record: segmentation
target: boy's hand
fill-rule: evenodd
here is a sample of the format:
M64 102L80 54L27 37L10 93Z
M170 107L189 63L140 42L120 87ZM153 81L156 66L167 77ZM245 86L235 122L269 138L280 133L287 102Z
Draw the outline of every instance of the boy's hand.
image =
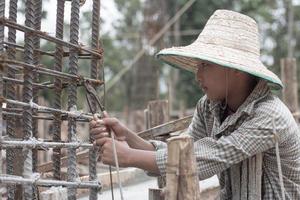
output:
M95 115L94 114L94 118L90 123L90 133L96 141L102 138L109 137L109 131L112 131L115 135L116 140L120 140L123 141L127 138L126 137L127 128L119 122L119 120L115 118L110 118L106 112L104 112L104 118L100 119Z
M96 140L96 144L100 146L100 155L101 159L104 164L111 165L115 166L115 162L113 152L113 146L112 139L107 137L106 137ZM128 142L115 140L116 150L118 161L120 167L129 167L130 165L130 160L131 150L132 150L127 143Z

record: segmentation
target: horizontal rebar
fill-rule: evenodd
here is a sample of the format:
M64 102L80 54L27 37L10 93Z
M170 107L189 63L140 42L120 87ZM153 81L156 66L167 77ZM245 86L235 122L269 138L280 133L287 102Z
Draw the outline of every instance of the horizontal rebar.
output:
M7 184L22 184L20 185L30 184L38 186L48 187L57 186L62 186L74 188L98 188L100 191L102 187L100 182L98 181L74 182L62 181L52 180L48 180L36 178L29 179L31 178L25 178L18 176L9 176L2 174L4 175L0 175L0 183Z
M57 38L49 35L45 32L36 30L32 28L16 23L6 18L0 18L0 22L4 24L6 26L21 31L25 33L29 33L34 34L39 37L46 40L71 48L75 48L79 50L80 51L84 51L90 53L90 54L99 58L102 58L102 49L100 49L97 51L92 50L87 48L81 47L83 46L73 44Z
M88 143L74 142L70 142L66 143L62 142L50 142L40 141L34 138L29 138L31 139L23 141L9 140L4 140L0 138L1 149L2 147L3 149L10 148L25 148L36 149L40 148L40 149L59 148L87 148L91 149L94 148L93 144Z
M3 77L3 80L6 82L11 82L22 85L24 84L24 81L22 80L16 79L5 77ZM42 88L46 88L51 89L54 87L51 85L45 85L38 83L33 83L33 87Z
M85 77L78 75L74 75L62 72L58 72L58 71L45 68L43 65L39 65L37 66L17 61L5 59L4 60L2 56L2 59L0 59L0 63L8 65L8 67L14 67L20 69L24 68L23 67L32 69L35 72L37 72L41 74L49 75L62 78L62 79L66 79L73 82L77 81L78 82L87 81L100 85L104 83L103 81L98 80ZM12 65L14 66L9 66L10 65Z
M7 42L5 40L4 45L4 46L7 50L10 46L10 48L16 48L17 51L22 52L24 51L24 46L13 43ZM53 57L55 56L55 51L44 51L40 49L34 49L34 51L36 51L41 55L45 55ZM94 57L91 54L87 53L79 53L78 56L79 54L79 59L91 59ZM63 52L63 57L69 57L70 52L66 51Z
M22 114L9 112L3 111L2 114L4 115L4 119L5 119L10 116L19 117L17 118L22 118ZM33 115L34 120L35 119L46 120L54 120L54 117L52 116L39 116ZM87 119L83 119L77 118L76 121L79 122L89 122L89 120ZM61 120L65 120L64 121L68 120L68 116L64 115L62 115L61 118Z
M33 83L33 87L40 88L50 89L54 89L54 84L52 83L47 84L37 83ZM6 82L11 82L22 85L24 84L24 80L15 79L6 77L3 77L3 80ZM68 86L68 82L63 82L61 86L62 88L63 89L67 87ZM82 86L82 84L78 82L77 85L78 86Z
M0 103L4 103L5 102L9 104L18 105L22 106L27 107L38 110L39 111L47 111L55 113L59 113L67 115L68 117L85 119L88 120L92 120L93 118L93 116L76 110L77 111L68 111L57 109L52 108L44 106L40 106L40 105L33 103L35 102L26 103L19 101L15 100L7 99L3 97L0 97Z

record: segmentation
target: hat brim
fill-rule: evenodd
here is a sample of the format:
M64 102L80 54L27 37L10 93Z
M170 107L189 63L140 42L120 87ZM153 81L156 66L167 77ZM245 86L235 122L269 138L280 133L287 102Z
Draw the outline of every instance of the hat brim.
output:
M276 90L284 88L280 79L271 71L267 69L259 59L255 58L255 55L250 55L249 53L224 47L217 47L214 45L203 44L202 47L194 47L192 43L191 45L183 47L176 47L164 49L157 53L156 57L160 59L166 63L174 67L184 69L194 73L196 73L197 69L197 65L199 61L203 61L210 62L226 67L236 69L250 74L257 77L267 80L271 88Z

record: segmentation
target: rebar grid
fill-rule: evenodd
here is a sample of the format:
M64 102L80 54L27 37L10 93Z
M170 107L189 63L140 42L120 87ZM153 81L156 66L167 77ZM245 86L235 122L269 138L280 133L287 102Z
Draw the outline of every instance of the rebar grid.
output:
M25 25L17 24L17 8L18 0L9 0L9 18L5 18L5 0L0 0L0 69L0 104L8 107L0 108L0 122L3 127L2 118L7 122L6 130L7 136L0 137L0 147L6 151L7 159L6 174L0 174L0 183L7 185L7 199L11 200L16 198L15 185L23 185L23 199L38 199L38 194L37 186L63 186L68 188L68 199L76 199L77 188L90 188L90 199L96 199L101 186L96 177L97 151L92 144L92 137L88 143L81 143L76 136L76 122L89 122L93 117L92 113L85 113L77 110L77 87L83 86L85 81L90 82L95 89L104 84L101 78L102 49L99 44L100 0L93 0L91 43L91 49L79 44L79 24L80 4L85 1L71 0L70 42L63 40L64 28L65 0L57 0L56 34L54 38L41 30L42 8L42 0L25 0ZM53 173L55 180L44 180L36 177L37 161L37 151L49 149L53 147ZM89 148L89 164L90 182L78 182L76 155L76 148ZM52 120L54 129L52 141L38 140L37 120ZM43 89L54 90L54 102L53 107L42 106L38 104L38 91ZM20 147L24 153L23 174L16 176L14 169L15 157L14 151ZM84 77L78 74L78 59L91 59L90 77ZM66 148L68 153L67 181L61 181L61 148ZM54 52L48 52L41 50L40 39L55 43L56 47ZM45 55L54 59L54 65L51 70L40 64L41 55ZM68 142L61 141L61 124L64 120L68 120ZM66 88L68 93L68 111L62 109L62 92ZM16 31L25 32L24 46L17 44L16 37ZM39 79L40 74L54 77L52 83L41 83ZM23 85L23 101L17 100L17 85ZM69 57L68 73L62 72L63 61L65 57ZM23 140L17 139L16 131L17 124L23 133ZM23 61L17 61L16 52L23 54ZM4 26L8 27L8 34L7 41L5 41ZM96 103L93 99L90 106L97 110ZM23 78L16 77L16 73L23 73ZM3 94L3 86L6 87L5 98ZM17 119L22 119L22 123L16 124ZM2 69L7 73L3 76Z

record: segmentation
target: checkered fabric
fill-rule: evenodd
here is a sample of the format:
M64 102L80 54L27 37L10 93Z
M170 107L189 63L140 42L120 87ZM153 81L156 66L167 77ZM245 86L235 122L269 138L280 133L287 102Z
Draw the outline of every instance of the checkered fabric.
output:
M279 137L278 141L283 178L285 199L293 200L300 199L300 134L299 129L292 115L287 107L282 103L280 99L272 94L266 82L261 80L245 101L234 114L230 115L221 123L221 117L223 113L220 102L213 102L208 100L205 96L199 100L194 115L192 122L187 131L194 139L194 145L200 181L217 174L220 182L220 199L232 199L232 184L241 184L232 182L234 174L229 170L234 166L240 165L241 174L249 173L243 167L242 163L259 153L263 152L262 175L262 199L282 199L279 178L275 147L274 126L272 119L275 123L275 130ZM151 141L157 149L156 154L156 159L161 175L165 175L166 171L167 151L165 143L155 141Z

